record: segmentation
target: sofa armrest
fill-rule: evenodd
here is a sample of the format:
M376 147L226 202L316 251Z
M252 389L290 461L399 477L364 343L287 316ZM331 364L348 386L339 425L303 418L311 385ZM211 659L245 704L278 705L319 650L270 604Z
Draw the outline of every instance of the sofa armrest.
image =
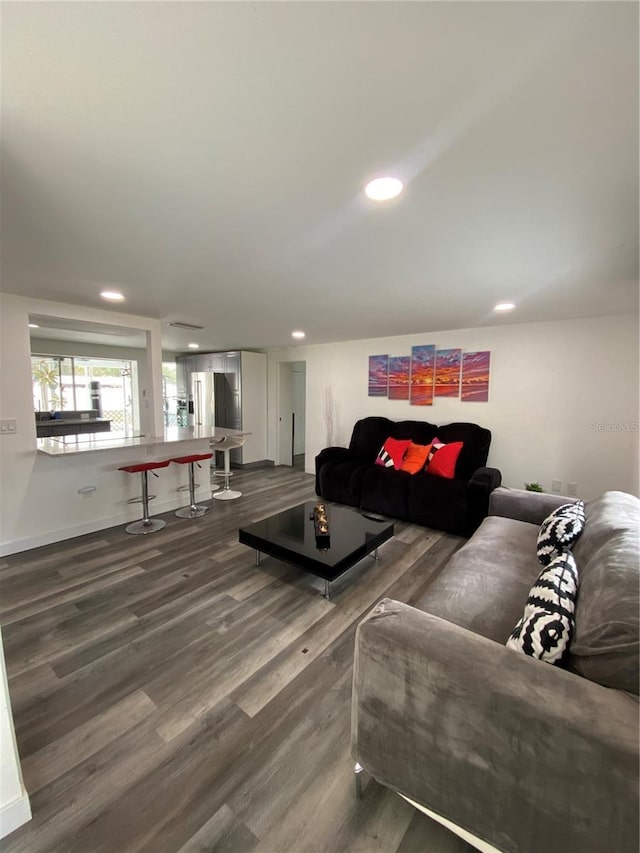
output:
M319 473L322 466L329 462L342 461L346 461L350 458L351 454L348 448L333 446L322 449L315 459L316 491L317 495L321 496L319 477Z
M511 489L500 487L492 492L489 501L489 515L501 516L538 525L540 525L551 512L560 506L567 503L572 503L577 499L569 497L545 493L540 493L517 489Z
M488 493L501 486L502 480L501 473L497 468L483 467L476 470L469 481L469 485L487 492Z
M466 532L470 536L480 525L489 513L489 503L491 492L501 485L502 480L501 473L497 468L483 467L476 470L468 482L468 492L469 496Z
M521 654L446 621L395 601L384 599L359 626L356 635L352 708L352 756L379 782L409 797L501 850L528 853L571 851L636 851L638 844L638 705L635 698Z

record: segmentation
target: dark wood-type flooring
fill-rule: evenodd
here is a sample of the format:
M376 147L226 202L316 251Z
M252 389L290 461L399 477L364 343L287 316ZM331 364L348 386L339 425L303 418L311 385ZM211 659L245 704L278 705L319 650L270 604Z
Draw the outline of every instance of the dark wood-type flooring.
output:
M359 619L384 595L412 603L424 592L462 539L410 525L396 524L396 537L380 548L378 562L366 558L333 585L331 602L322 598L323 582L269 557L256 569L253 552L237 543L237 527L313 497L313 478L295 469L275 468L237 472L234 485L245 493L242 499L225 504L216 501L204 518L191 521L164 514L168 527L152 536L127 536L120 526L0 560L0 612L16 734L34 819L0 842L3 853L54 851L85 853L238 851L310 853L314 851L384 851L390 853L461 853L472 849L388 790L369 779L361 800L354 799L350 742L350 702L354 632Z

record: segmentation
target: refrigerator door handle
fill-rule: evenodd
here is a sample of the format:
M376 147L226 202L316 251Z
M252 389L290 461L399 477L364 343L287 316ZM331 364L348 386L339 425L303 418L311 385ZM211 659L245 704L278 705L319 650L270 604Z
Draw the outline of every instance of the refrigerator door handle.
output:
M201 388L202 384L200 380L195 380L194 386L195 417L195 421L196 425L202 425L202 390Z

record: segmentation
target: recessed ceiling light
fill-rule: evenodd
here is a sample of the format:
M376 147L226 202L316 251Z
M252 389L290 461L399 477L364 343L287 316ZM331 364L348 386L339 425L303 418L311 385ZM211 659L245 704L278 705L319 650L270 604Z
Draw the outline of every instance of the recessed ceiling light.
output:
M494 311L501 312L511 311L516 307L514 303L510 302L503 302L495 305Z
M402 182L398 179L393 177L380 177L369 182L365 188L365 194L371 199L379 201L387 200L395 197L403 190L404 186Z
M291 336L297 339L301 339L305 338L305 332L303 331L293 331Z
M28 323L28 327L31 328L39 328L39 325L34 323Z
M193 349L199 349L199 344L193 342L188 344L188 348Z
M123 294L117 291L108 290L100 291L100 296L104 299L110 301L123 301L125 298Z

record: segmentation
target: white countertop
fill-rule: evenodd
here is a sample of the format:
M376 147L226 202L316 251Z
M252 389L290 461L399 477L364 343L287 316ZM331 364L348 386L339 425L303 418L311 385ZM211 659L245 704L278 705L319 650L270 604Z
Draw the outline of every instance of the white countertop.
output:
M88 452L104 451L131 447L159 445L200 440L212 441L229 436L245 436L251 433L220 427L195 427L166 427L163 436L150 436L122 437L109 432L52 438L42 438L37 440L37 450L50 456L68 456Z

